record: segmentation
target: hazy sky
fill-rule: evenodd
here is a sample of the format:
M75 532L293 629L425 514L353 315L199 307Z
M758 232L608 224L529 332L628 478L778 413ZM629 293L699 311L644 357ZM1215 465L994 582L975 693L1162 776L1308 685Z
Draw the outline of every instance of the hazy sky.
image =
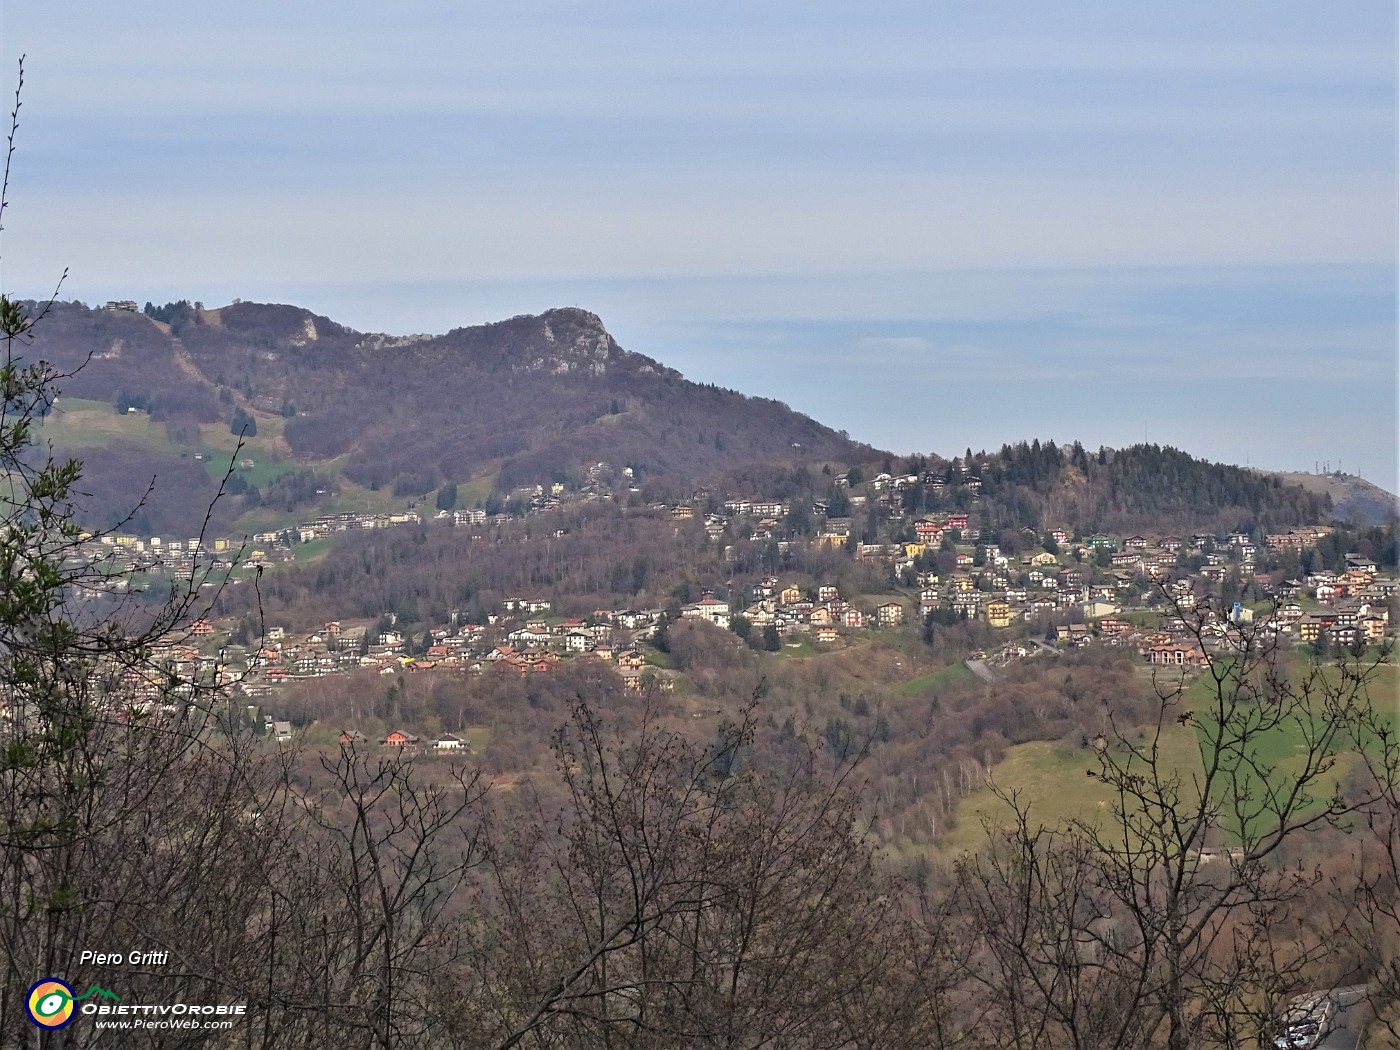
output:
M1036 436L1118 445L1149 439L1213 458L1300 470L1326 460L1395 488L1397 412L1397 28L1394 2L957 3L497 2L250 0L236 4L0 0L0 59L29 55L1 278L8 292L36 296L67 266L64 297L295 301L360 329L430 332L569 303L596 310L621 343L704 380L783 400L854 436L897 451L958 452Z

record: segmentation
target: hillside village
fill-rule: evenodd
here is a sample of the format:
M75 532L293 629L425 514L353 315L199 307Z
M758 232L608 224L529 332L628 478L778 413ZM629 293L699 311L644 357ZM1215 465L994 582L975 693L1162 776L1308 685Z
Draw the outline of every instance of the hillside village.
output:
M830 500L813 501L811 535L794 535L789 500L720 497L711 491L668 504L626 504L634 490L613 491L597 481L609 468L600 463L581 492L539 486L517 493L516 514L542 516L578 501L617 501L617 512L670 518L678 529L700 527L720 557L731 557L736 537L773 544L781 555L802 544L835 550L886 574L887 594L843 594L834 581L788 578L781 573L732 578L728 588L663 608L597 608L582 616L556 612L551 594L510 595L480 623L450 622L409 631L387 614L377 623L329 621L307 630L269 622L257 637L238 624L199 619L183 637L166 639L158 657L175 672L225 684L241 692L261 710L276 712L280 690L300 680L366 671L384 674L547 674L566 660L586 659L612 667L626 689L674 689L679 675L654 658L661 634L676 620L699 620L769 650L808 646L816 652L855 645L870 632L925 632L962 621L986 624L994 641L985 649L964 654L986 675L1000 665L1073 647L1100 645L1134 650L1145 663L1191 669L1207 658L1186 618L1206 595L1244 594L1227 612L1213 602L1205 616L1205 643L1232 619L1289 644L1354 649L1393 638L1392 614L1400 581L1367 557L1350 552L1343 566L1301 572L1299 559L1333 531L1320 524L1274 534L1076 535L1067 528L1022 531L1011 541L979 526L975 475L959 479L973 497L969 511L913 515L899 513L900 491L920 482L937 494L945 476L878 474L857 485L844 473L833 480L844 514L833 516ZM479 540L511 518L478 510L440 511L434 520L410 509L396 514L340 514L240 540L109 535L86 541L80 555L99 564L119 590L133 580L195 578L206 588L241 585L296 561L307 546L349 531L419 526L467 529ZM883 542L862 542L856 529L862 515L879 518ZM417 746L414 735L402 730L387 746ZM269 720L280 735L292 731L284 720ZM456 736L439 744L444 750L463 746Z

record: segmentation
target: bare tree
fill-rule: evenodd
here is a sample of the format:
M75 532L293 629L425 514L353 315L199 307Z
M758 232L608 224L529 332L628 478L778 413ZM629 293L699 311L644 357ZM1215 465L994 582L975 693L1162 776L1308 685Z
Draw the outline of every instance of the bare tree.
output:
M500 1033L496 1046L927 1046L928 1011L920 1011L918 941L898 888L881 870L864 835L856 797L844 778L823 779L810 753L786 768L760 771L749 766L753 719L726 727L713 745L702 749L648 721L628 741L605 730L596 713L580 702L556 747L568 801L556 816L537 805L532 819L499 844L478 893L471 949L477 979L461 1003L471 1024Z
M1189 608L1173 601L1179 631L1201 662L1199 682L1186 672L1158 676L1159 699L1154 718L1145 726L1123 725L1110 715L1111 732L1086 773L1107 790L1105 811L1050 829L1035 826L1025 809L1012 805L1011 833L995 832L991 856L963 865L959 884L978 922L980 953L974 974L1005 1003L1006 1040L1016 1045L1133 1046L1161 1041L1172 1050L1183 1050L1210 1040L1234 1046L1263 1034L1285 996L1326 947L1325 932L1305 922L1320 876L1317 863L1304 864L1290 851L1317 832L1346 825L1363 813L1394 814L1396 765L1372 762L1373 778L1343 791L1344 756L1358 751L1375 758L1377 715L1369 694L1384 656L1307 666L1266 630L1232 622L1205 600ZM1200 768L1184 767L1169 755L1168 739L1187 730L1194 738Z

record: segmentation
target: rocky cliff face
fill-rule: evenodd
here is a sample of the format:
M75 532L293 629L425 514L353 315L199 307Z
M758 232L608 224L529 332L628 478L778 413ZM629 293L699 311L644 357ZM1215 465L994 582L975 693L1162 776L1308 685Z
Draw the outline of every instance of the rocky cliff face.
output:
M521 315L496 323L459 329L423 342L421 351L432 357L437 350L455 358L458 363L466 363L496 371L601 377L620 372L681 378L680 374L643 355L622 350L596 314L577 308L556 308L537 315Z

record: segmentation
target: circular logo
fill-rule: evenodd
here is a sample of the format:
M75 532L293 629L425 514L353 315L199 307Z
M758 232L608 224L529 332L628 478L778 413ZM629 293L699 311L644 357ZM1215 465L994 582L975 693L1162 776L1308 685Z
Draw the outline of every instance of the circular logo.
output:
M73 1020L75 1012L73 989L64 981L53 978L44 978L30 987L26 1003L27 1013L32 1022L39 1027L53 1029L62 1028Z

